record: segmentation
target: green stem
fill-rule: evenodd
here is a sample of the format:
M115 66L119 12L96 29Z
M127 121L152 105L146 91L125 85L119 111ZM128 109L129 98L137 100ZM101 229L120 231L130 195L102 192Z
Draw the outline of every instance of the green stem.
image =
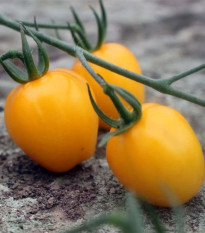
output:
M67 25L49 24L38 23L38 28L51 29L57 29L68 30L68 26ZM21 23L25 25L25 26L32 27L36 27L35 23L31 22L25 21L16 20L17 23Z
M170 85L175 82L187 76L197 72L201 70L205 69L205 64L201 64L203 65L200 65L189 70L181 73L172 77L171 77L167 79L166 79Z
M85 57L88 61L95 64L121 75L136 81L148 86L162 93L171 95L191 102L205 107L205 100L203 99L198 98L192 95L182 92L171 87L169 82L173 83L176 80L172 80L168 82L167 79L157 80L144 76L122 68L122 67L117 66L97 57L88 52L84 50L82 50ZM60 49L68 53L73 56L77 56L75 54L76 46L71 44L66 43L55 38L36 31L35 30L31 30L34 35L44 42ZM17 31L19 31L20 30L19 25L16 21L10 19L4 16L0 15L0 25L4 25ZM194 73L198 71L198 69L194 68L187 71L186 72L186 76L187 76ZM201 67L204 68L205 64L202 64ZM180 78L172 78L177 80Z

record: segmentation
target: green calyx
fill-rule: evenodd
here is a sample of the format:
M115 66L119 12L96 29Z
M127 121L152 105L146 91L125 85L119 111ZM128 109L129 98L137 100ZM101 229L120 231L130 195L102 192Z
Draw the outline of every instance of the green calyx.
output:
M131 128L136 122L140 120L142 114L141 105L137 98L126 90L118 86L108 84L106 81L103 87L104 93L110 97L118 112L120 117L118 120L114 119L113 119L108 116L99 108L92 95L89 86L88 87L89 94L92 105L98 115L105 123L114 128L116 128L117 129L112 132L108 133L104 136L99 144L99 146L101 146L105 145L108 140L112 137L121 134ZM132 107L132 111L129 111L124 105L119 97L120 96Z
M90 6L90 10L91 9L93 13L97 23L98 33L98 38L96 43L93 47L89 41L83 24L73 7L70 8L74 19L75 20L75 24L69 24L68 26L69 30L70 28L71 34L76 45L77 45L86 50L90 52L94 51L100 48L104 41L106 35L107 27L107 18L105 9L102 0L99 0L100 8L101 12L101 16L98 15L98 14L93 7Z
M117 128L113 132L107 133L103 138L99 144L99 146L103 146L111 137L118 135L126 131L134 125L141 117L142 113L141 109L141 105L137 98L125 89L121 87L113 85L110 84L105 81L102 76L96 73L95 72L89 64L85 58L80 48L76 47L76 49L75 53L78 58L86 69L98 83L103 89L104 93L109 96L115 106L115 107L119 114L120 118L116 120L117 119L113 119L108 116L99 108L92 95L89 85L88 86L88 90L90 99L93 106L93 107L98 115L105 123L114 128ZM121 98L125 100L131 107L132 111L128 110L122 102Z
M22 52L17 51L15 50L11 50L1 56L0 57L0 62L1 64L5 70L14 81L18 82L23 84L37 79L44 75L48 70L49 66L49 60L47 54L40 41L33 33L22 24L20 24L20 28L22 44ZM36 66L33 59L31 50L25 35L25 31L30 36L31 36L36 43L38 47L38 65ZM10 61L7 59L16 59L14 58L20 59L22 63L23 63L25 67L27 72L25 72L18 67Z

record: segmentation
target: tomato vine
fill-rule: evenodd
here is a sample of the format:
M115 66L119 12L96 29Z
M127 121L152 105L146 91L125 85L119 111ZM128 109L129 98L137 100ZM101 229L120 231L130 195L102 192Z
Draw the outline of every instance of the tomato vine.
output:
M86 50L82 49L83 54L88 61L95 64L121 75L141 83L154 89L162 93L174 96L183 99L201 106L205 107L205 99L200 98L177 89L171 86L175 82L197 72L201 70L205 69L205 63L202 64L186 71L168 78L162 79L155 79L142 75L136 73L110 63L93 55ZM31 29L31 31L36 37L42 41L63 51L71 55L76 57L76 48L77 46L60 40L35 30ZM0 25L3 25L17 31L20 31L20 26L18 22L0 14Z

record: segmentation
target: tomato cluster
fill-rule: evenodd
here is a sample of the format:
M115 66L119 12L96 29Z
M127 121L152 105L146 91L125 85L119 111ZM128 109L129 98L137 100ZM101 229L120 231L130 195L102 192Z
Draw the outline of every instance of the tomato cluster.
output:
M120 117L111 99L103 92L102 88L93 78L83 66L80 61L76 60L71 70L65 69L55 69L44 74L39 78L17 86L8 96L5 107L5 122L8 132L19 147L35 161L48 170L55 172L66 172L81 162L91 157L95 151L98 129L98 121L101 128L115 132L117 127L112 128L100 119L94 110L90 100L87 84L89 84L93 96L102 112L106 114L110 119L116 119ZM197 137L183 116L172 108L153 103L144 103L145 93L143 85L99 66L93 64L89 64L95 72L99 74L110 84L122 87L128 91L142 103L142 116L129 130L111 138L107 143L106 152L107 160L111 169L118 179L127 189L132 191L139 197L155 205L162 206L172 206L170 195L177 198L177 204L184 204L196 194L203 183L205 172L203 152ZM92 52L95 56L141 75L141 71L137 58L126 48L118 43L101 44L96 51ZM126 110L132 111L131 105L121 98ZM23 36L25 47L28 47ZM7 66L0 61L5 68ZM39 42L34 38L39 46Z
M92 156L95 150L98 127L98 117L91 105L87 90L86 81L90 84L99 106L111 117L117 118L116 111L111 101L103 92L99 86L82 66L80 62L76 61L72 70L60 69L49 71L41 78L16 87L8 96L5 108L5 121L8 132L19 147L34 160L47 169L54 172L63 172L69 170L82 161ZM140 197L158 206L170 206L170 201L163 189L167 186L176 195L180 204L189 200L201 187L204 177L204 160L202 150L196 136L187 122L180 114L171 108L155 104L143 104L142 118L128 131L109 140L106 151L108 164L123 185L134 192ZM114 44L106 44L94 54L108 61L136 72L141 72L138 62L132 53L122 45ZM144 99L144 87L140 84L120 76L95 65L91 65L96 72L101 74L109 82L124 87L136 96L142 103ZM108 128L108 126L101 121L101 127Z

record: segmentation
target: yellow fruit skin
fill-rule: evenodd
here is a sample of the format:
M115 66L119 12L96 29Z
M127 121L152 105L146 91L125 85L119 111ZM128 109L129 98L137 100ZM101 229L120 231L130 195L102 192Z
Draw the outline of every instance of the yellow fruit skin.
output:
M172 108L152 103L147 104L143 104L143 112L141 120L134 125L130 130L118 136L111 138L108 142L106 150L107 158L110 167L115 175L124 186L135 193L139 197L154 205L166 207L173 205L170 202L172 198L178 200L178 204L183 204L192 198L199 191L204 179L204 159L201 146L195 134L190 126L183 116Z
M72 71L58 70L54 70L49 72L41 78L23 85L17 86L8 96L5 107L5 123L9 134L20 148L35 161L48 170L55 172L64 172L69 170L82 161L87 159L92 156L95 150L98 127L98 117L91 105L85 80Z
M109 43L107 44L103 44L100 49L94 52L93 51L93 55L126 69L141 74L141 70L138 61L132 53L125 47L119 44L115 43ZM118 118L119 116L112 102L109 97L104 94L102 89L92 76L88 73L79 60L76 60L72 68L76 72L86 79L94 92L96 99L97 103L102 110L109 116L113 118ZM89 63L96 73L99 73L108 83L117 85L122 87L126 89L131 92L134 96L138 98L140 102L143 102L145 94L144 91L144 86L141 84L117 74L103 68L94 64ZM106 129L110 129L110 127L101 120L99 122L100 127ZM124 102L125 106L129 106L125 101Z

